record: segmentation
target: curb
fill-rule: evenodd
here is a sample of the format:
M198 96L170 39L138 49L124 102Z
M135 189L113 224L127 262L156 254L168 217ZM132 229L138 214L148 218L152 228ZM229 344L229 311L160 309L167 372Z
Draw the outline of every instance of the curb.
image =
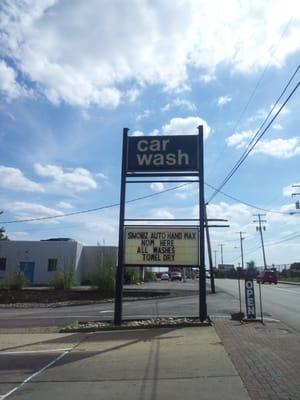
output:
M87 333L103 331L112 331L135 330L161 328L173 328L196 327L204 327L213 326L210 320L204 322L200 322L197 318L189 318L189 321L185 321L179 320L174 319L173 322L164 322L158 319L149 323L145 325L130 325L130 323L137 323L146 321L142 319L138 320L127 320L123 321L125 324L126 325L114 326L111 321L107 322L112 325L104 326L93 326L95 327L88 326L76 327L72 328L71 326L62 328L59 331L59 333ZM101 323L105 321L97 321Z
M300 286L300 282L283 281L278 281L278 283L283 284L293 285Z

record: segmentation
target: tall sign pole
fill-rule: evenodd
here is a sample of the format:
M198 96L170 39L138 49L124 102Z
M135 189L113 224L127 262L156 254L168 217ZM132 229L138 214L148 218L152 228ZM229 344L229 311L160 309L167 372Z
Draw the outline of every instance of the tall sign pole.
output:
M199 257L200 261L199 270L199 318L201 322L205 321L207 318L206 289L205 262L205 231L204 233L205 225L205 209L204 186L204 162L203 139L203 126L198 126L199 142L199 247Z
M205 226L206 233L207 247L209 260L210 274L211 289L211 293L215 294L216 293L215 289L214 274L213 264L212 257L212 253L210 239L208 223L206 205L205 207L205 214L206 228Z
M119 227L118 259L118 262L116 276L115 302L114 317L114 324L119 326L122 322L122 308L123 286L123 269L124 259L123 261L124 253L124 228L125 208L126 186L126 158L127 152L128 128L123 128L123 139L122 162L121 179L120 202Z

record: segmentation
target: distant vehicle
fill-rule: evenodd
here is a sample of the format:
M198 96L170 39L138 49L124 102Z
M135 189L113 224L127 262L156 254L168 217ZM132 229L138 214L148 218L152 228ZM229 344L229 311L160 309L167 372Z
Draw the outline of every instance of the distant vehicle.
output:
M171 273L171 281L177 280L182 281L182 274L180 272L176 271L172 272Z
M277 284L278 282L277 276L276 272L269 270L265 270L257 276L256 281L258 283L262 283L262 284L266 283L273 284L271 283Z
M161 280L168 280L169 282L169 274L167 273L162 273L161 278Z

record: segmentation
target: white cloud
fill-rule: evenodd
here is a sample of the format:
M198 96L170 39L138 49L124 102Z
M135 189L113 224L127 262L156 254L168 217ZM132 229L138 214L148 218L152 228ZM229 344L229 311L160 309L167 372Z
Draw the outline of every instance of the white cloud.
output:
M0 92L2 92L6 97L9 100L19 97L19 96L26 95L27 93L26 89L19 85L17 81L17 78L15 70L7 65L4 61L0 60Z
M151 189L156 192L160 192L164 190L164 184L161 182L152 182L150 186Z
M164 219L168 220L169 219L174 219L175 217L173 213L169 210L164 208L160 208L152 211L151 216L153 218ZM168 221L166 221L165 224L168 224ZM164 224L164 222L161 223Z
M16 201L18 202L14 202L7 204L6 203L5 209L13 213L17 214L17 217L21 219L26 218L46 217L51 216L60 215L64 214L62 212L52 208L46 207L42 205L35 203L28 202L24 202Z
M200 81L205 83L209 83L215 80L216 80L216 76L213 74L204 74L200 76Z
M222 96L218 97L217 101L217 105L220 107L221 107L231 102L232 100L233 99L229 96L225 95L226 96Z
M272 156L278 158L287 159L295 156L300 154L300 138L295 138L283 139L279 138L277 139L267 140L263 140L258 143L252 152L252 154L258 153L267 155Z
M278 123L273 125L273 129L278 130L283 130L283 128L281 124Z
M198 196L198 183L190 184L186 183L188 184L183 184L179 186L175 192L175 196L180 199L183 200L193 197ZM196 178L192 177L190 177L187 179L192 181Z
M70 209L74 208L73 205L67 202L62 201L58 203L55 205L59 208L66 209Z
M94 175L104 180L107 180L108 178L104 173L100 172L98 173L97 173Z
M230 204L223 202L215 204L208 204L207 210L208 218L221 218L228 219L230 225L235 224L241 224L248 223L252 217L253 209L243 204Z
M244 131L239 133L235 133L230 136L227 139L226 137L226 142L229 147L234 147L238 149L245 147L249 141L248 139L252 138L254 136L255 132L251 130L247 130L249 131Z
M293 185L300 186L300 182L296 183L293 183L288 186L284 187L282 190L282 192L283 196L290 197L293 193L297 193L300 192L300 188L298 187L293 187Z
M143 119L148 118L151 114L152 113L151 110L147 109L146 108L143 112L137 115L136 120L139 121Z
M204 132L204 137L205 139L210 135L211 129L205 120L199 117L194 117L190 117L182 118L178 117L176 118L172 118L169 123L163 126L162 129L163 134L179 135L182 134L190 134L197 133L197 127L203 124Z
M134 130L130 136L144 136L144 132L143 132L139 130L135 130L135 132Z
M34 166L35 171L39 176L52 178L54 183L55 184L64 188L71 189L77 191L84 191L94 189L98 186L96 182L89 171L83 168L67 169L69 170L64 171L61 167L53 165L42 165L37 162Z
M127 2L113 1L101 3L101 11L98 0L67 2L52 0L29 0L23 1L7 0L1 11L1 27L3 32L0 42L3 57L10 57L18 67L19 73L37 86L51 102L58 103L62 101L81 106L96 104L103 107L116 107L126 95L129 101L134 100L135 94L129 95L126 89L122 92L122 86L134 85L161 84L168 90L181 90L187 88L188 68L200 68L202 81L207 82L213 79L216 68L221 64L230 64L236 72L251 73L270 65L280 68L288 56L300 49L299 34L300 11L296 0L274 0L271 6L263 1L243 2L232 0L211 3L204 0L184 0L176 2L160 0L154 3L136 0L128 7ZM293 9L293 19L282 38L282 33L290 18ZM269 50L278 43L275 53Z
M185 108L189 110L190 111L195 111L196 109L196 105L190 101L185 99L176 98L170 103L168 103L160 109L162 110L160 111L164 112L168 111L172 108L176 107Z
M44 188L38 183L34 182L30 180L24 176L23 172L16 168L7 167L0 164L0 187L7 189L20 191L37 192L43 192Z
M293 157L300 154L300 138L296 137L285 139L281 138L260 140L253 149L250 155L259 154L263 154L279 158L285 159ZM229 147L234 147L238 149L246 148L250 138L254 137L254 131L250 130L234 134L230 136L226 139L226 142Z
M126 93L126 97L128 98L129 102L133 103L137 99L140 94L140 90L136 88L131 88L133 89L129 89Z

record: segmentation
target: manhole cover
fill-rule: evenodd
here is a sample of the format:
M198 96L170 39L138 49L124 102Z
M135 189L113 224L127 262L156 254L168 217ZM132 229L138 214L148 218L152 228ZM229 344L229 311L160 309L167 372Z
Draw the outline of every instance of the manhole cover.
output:
M289 334L291 332L287 329L281 328L275 328L259 327L255 327L255 329L262 331L263 331L268 334L273 336L277 336Z

